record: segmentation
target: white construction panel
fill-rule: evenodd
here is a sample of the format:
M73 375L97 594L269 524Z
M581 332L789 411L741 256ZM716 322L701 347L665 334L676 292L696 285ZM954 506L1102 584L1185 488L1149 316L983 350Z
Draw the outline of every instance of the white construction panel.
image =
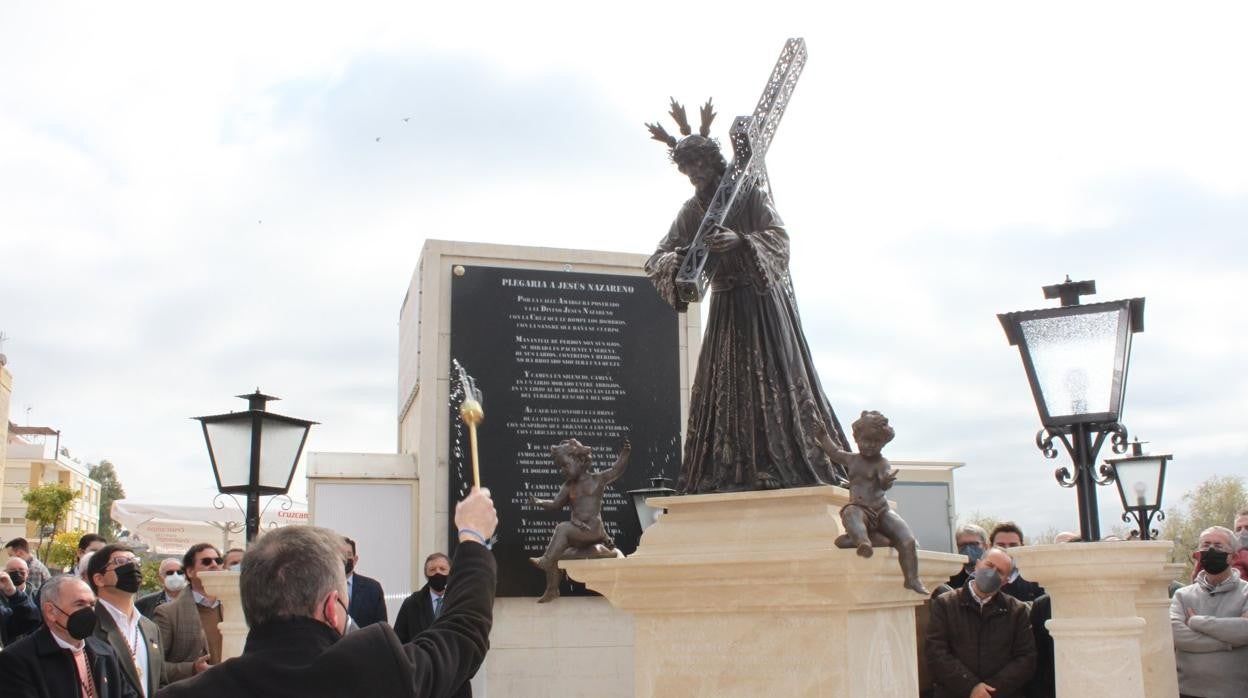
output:
M389 620L393 622L404 598L412 592L412 572L416 550L414 501L416 482L393 483L381 482L329 482L310 480L313 524L334 530L356 541L359 573L379 580L385 593Z

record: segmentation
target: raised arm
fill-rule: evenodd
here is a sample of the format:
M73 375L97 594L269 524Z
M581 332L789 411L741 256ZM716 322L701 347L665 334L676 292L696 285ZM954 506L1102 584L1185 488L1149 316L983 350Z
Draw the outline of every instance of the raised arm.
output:
M836 446L830 437L825 427L818 428L818 442L822 449L833 462L847 468L854 454L843 450Z
M611 468L603 473L601 481L604 486L617 480L623 475L627 468L631 452L631 440L625 439L619 455Z

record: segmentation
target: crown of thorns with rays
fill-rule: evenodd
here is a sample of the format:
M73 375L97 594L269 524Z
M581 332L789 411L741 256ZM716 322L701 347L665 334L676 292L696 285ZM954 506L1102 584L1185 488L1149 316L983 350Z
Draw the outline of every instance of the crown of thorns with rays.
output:
M682 136L690 136L692 132L684 106L669 97L670 103L670 109L669 113L678 126ZM659 122L645 124L651 134L651 138L667 145L670 151L675 149L678 143L678 139L666 131ZM711 124L716 116L712 106L712 100L708 99L705 105L701 106L700 113L701 120L699 134L703 137L709 137Z

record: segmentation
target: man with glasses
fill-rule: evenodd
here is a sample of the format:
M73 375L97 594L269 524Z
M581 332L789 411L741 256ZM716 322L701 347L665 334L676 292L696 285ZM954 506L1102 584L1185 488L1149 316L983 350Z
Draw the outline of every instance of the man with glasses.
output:
M195 678L170 685L161 691L160 698L206 698L253 696L269 698L394 697L447 698L464 685L482 663L488 647L496 578L495 558L486 545L497 524L497 515L488 491L475 488L455 509L454 521L458 529L458 542L444 609L432 626L403 645L387 623L377 623L351 632L341 536L327 529L311 526L286 526L266 533L250 546L240 578L241 603L250 631L243 654Z
M123 676L139 696L149 696L167 682L158 626L135 609L135 597L143 581L141 561L128 547L113 544L100 549L90 560L86 569L89 587L97 594L96 614L98 620L94 636L110 645L119 658Z
M1203 531L1199 539L1198 552L1204 567L1194 583L1176 591L1171 602L1170 617L1176 654L1179 685L1181 696L1195 698L1241 698L1248 683L1248 582L1241 578L1240 571L1230 565L1230 560L1239 549L1239 541L1232 531L1222 526L1214 526Z
M180 559L168 558L161 562L158 572L162 590L140 597L136 602L136 607L145 617L154 620L155 616L155 610L158 606L175 601L188 584Z
M41 607L44 623L37 631L0 651L0 682L5 698L40 698L44 697L139 698L132 686L123 678L118 657L108 644L93 636L96 625L95 598L88 586L76 576L63 575L51 578L41 589Z
M159 628L164 650L164 658L168 665L168 677L171 682L192 676L221 661L222 637L218 626L222 619L219 599L206 595L199 572L221 570L223 561L220 553L211 543L199 543L191 547L183 557L182 564L190 586L190 593L182 592L175 601L158 606L155 612L155 620Z

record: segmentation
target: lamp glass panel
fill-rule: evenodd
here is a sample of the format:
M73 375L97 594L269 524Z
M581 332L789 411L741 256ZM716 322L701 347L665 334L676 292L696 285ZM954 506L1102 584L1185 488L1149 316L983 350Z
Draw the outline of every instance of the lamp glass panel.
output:
M1125 321L1125 312L1117 308L1107 311L1023 320L1019 325L1028 349L1048 414L1053 417L1115 412L1117 407L1114 401L1115 387L1121 380L1122 367L1117 365L1119 323Z
M242 414L239 418L226 421L210 422L205 425L219 480L222 487L244 486L248 484L250 472L251 448L251 416Z
M1120 481L1123 495L1126 499L1125 504L1130 507L1147 507L1154 508L1159 505L1158 498L1162 458L1138 457L1116 461L1117 477Z
M286 488L291 477L308 426L292 424L282 421L262 417L260 472L260 485L266 487Z

